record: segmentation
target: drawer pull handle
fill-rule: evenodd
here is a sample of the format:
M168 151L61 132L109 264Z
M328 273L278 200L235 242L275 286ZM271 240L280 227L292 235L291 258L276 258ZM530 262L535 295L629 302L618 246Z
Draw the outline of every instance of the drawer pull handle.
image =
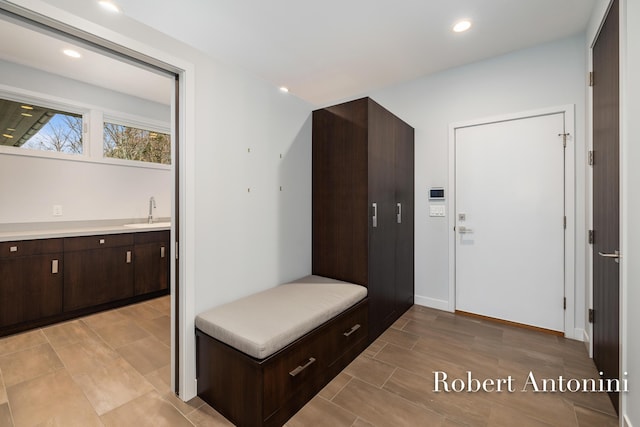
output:
M105 244L105 239L99 239L99 244Z
M11 246L10 248L10 252L17 252L18 250L18 246Z
M311 365L316 361L316 359L312 357L310 357L308 362L305 364L301 366L296 367L295 369L289 372L289 374L293 377L297 376L298 374L307 368Z
M55 259L53 260L52 261L52 274L57 274L59 270L59 260Z
M359 329L361 326L360 324L356 324L348 331L343 333L344 336L347 337L349 336Z
M132 253L131 251L127 251L126 254L126 263L131 263L132 259Z
M161 258L165 258L165 248L163 245L160 249L160 254Z

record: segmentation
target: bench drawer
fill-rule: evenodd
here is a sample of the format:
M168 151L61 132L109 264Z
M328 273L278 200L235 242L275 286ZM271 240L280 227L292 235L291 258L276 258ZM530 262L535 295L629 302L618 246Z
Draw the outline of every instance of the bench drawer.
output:
M325 327L303 337L292 345L287 347L282 351L271 356L264 367L264 392L263 415L264 419L268 418L281 407L282 403L290 399L293 394L305 394L305 390L310 390L317 381L322 378L325 370L331 360L330 354L328 350L329 330Z
M328 344L328 349L331 356L328 367L332 365L341 358L341 357L355 346L361 343L368 338L368 305L361 303L353 307L336 320L335 324L330 331L330 338Z

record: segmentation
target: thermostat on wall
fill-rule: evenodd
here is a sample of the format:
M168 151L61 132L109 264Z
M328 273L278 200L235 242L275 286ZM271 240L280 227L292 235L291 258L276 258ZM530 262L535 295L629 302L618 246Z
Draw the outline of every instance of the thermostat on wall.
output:
M434 187L429 190L429 200L444 200L445 198L444 188L440 187Z

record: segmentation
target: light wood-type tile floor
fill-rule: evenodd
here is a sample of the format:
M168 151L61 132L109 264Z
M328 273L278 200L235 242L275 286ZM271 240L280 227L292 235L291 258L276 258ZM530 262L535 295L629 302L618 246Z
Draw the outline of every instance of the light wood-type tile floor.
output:
M288 427L309 426L555 426L588 427L617 426L617 418L608 397L597 393L537 393L521 391L529 372L533 372L536 378L596 378L597 372L582 343L544 334L414 306L287 423ZM170 389L170 339L169 296L0 339L0 427L47 426L126 426L227 426L231 424L197 397L186 403L175 397ZM446 372L449 378L465 378L468 370L478 379L513 377L515 392L447 392L434 393L434 371Z

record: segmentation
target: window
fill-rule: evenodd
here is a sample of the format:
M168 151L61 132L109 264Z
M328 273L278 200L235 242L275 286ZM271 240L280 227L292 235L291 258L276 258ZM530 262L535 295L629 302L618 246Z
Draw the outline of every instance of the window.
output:
M104 132L103 151L104 157L171 165L171 139L169 134L104 121Z
M18 102L0 98L0 130L1 134L0 145L35 150L58 152L72 154L83 154L83 118L81 114L73 113L36 105L26 102Z

